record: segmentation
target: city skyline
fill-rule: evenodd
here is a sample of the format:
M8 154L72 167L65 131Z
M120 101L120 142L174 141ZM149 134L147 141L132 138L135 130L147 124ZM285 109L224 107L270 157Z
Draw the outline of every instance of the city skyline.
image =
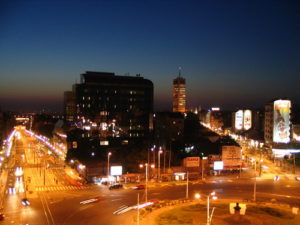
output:
M251 2L247 3L238 1L227 3L220 1L207 2L189 1L163 1L151 2L123 1L101 2L89 1L85 4L78 1L50 2L50 1L37 2L6 1L1 8L0 53L0 108L7 110L39 110L62 111L63 92L69 90L72 84L79 81L79 76L86 71L105 71L123 75L130 73L130 75L140 74L154 83L154 102L156 110L172 110L172 80L178 76L178 66L182 67L182 76L186 79L187 107L207 107L216 105L223 108L250 107L263 107L270 99L287 97L294 103L300 103L300 94L296 91L299 80L300 67L298 63L300 59L299 24L299 3L277 1Z

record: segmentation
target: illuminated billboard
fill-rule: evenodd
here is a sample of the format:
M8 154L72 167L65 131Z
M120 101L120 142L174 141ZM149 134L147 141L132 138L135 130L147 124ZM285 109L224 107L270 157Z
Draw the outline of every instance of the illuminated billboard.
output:
M241 130L243 127L243 112L242 110L238 110L235 114L235 127L237 130Z
M184 163L185 167L199 167L200 165L200 157L187 157L184 159Z
M110 175L113 176L118 176L122 175L122 168L123 170L122 166L111 166L110 172L111 170Z
M224 166L224 165L223 161L214 161L214 170L223 170Z
M244 112L244 116L243 121L244 125L243 123L244 130L249 130L252 126L252 115L250 110L245 110Z
M224 167L231 167L240 166L242 163L242 154L241 147L237 146L222 146L222 160L224 164Z
M274 101L274 105L273 130L273 142L282 143L289 143L290 141L290 115L291 101L289 100L276 100L278 101Z

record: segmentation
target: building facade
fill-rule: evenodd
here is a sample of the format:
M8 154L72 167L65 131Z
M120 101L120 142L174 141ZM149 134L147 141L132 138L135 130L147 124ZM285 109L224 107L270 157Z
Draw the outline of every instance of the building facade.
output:
M69 110L68 118L80 121L84 124L90 123L94 127L98 127L102 134L109 130L110 130L113 135L127 137L144 137L149 131L151 117L153 110L153 83L149 80L145 79L139 75L135 76L121 76L106 72L92 72L88 71L81 75L81 82L78 84L74 84L72 94L68 93L65 96L65 105ZM74 103L75 108L72 107Z
M75 114L76 110L75 103L75 99L74 92L72 91L65 91L64 94L64 116L67 122L68 121L74 121L75 119Z
M176 79L173 80L173 112L178 112L182 113L186 112L186 83L185 78L181 77L180 72L179 75Z

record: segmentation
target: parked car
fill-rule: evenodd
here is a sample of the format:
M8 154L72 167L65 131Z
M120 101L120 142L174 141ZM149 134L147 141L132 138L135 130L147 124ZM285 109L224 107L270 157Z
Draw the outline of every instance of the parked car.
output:
M0 220L4 220L5 217L3 213L0 213Z
M296 176L295 179L295 180L300 181L300 176Z

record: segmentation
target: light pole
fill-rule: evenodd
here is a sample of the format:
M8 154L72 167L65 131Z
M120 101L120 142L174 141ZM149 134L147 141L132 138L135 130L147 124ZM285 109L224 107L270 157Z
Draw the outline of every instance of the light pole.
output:
M188 172L187 170L187 175L186 188L186 199L188 199L188 187L189 181L188 176Z
M151 149L151 150L153 153L153 163L155 166L155 146L156 148L155 144Z
M146 163L143 165L144 164L140 164L140 168L143 168L144 166L145 165L145 172L146 178L145 193L145 200L147 203L148 197L148 175L149 171L148 170L149 165L150 164ZM152 163L151 166L151 168L154 168L155 167Z
M293 157L293 174L297 173L296 172L296 155L294 152Z
M141 224L140 223L140 217L139 204L139 194L138 192L137 201L137 225Z
M207 160L207 157L204 157L203 154L202 152L202 155L201 168L201 177L203 181L204 179L204 160Z
M214 206L210 215L210 199L211 197L214 201L215 199L216 201L217 197L215 192L213 192L208 195L207 196L207 225L210 225L212 220L213 214L215 208ZM198 193L196 193L195 196L196 199L200 199L201 197L202 196Z
M160 182L160 154L164 153L163 152L161 149L161 146L158 152L158 179Z
M254 159L254 166L255 170L254 168L255 172L255 177L254 184L253 197L253 201L256 201L256 162Z
M108 152L107 157L107 178L109 178L109 174L110 170L109 167L110 157L112 153L110 152Z
M170 171L171 161L171 155L172 145L172 141L170 142L169 155L169 169Z

